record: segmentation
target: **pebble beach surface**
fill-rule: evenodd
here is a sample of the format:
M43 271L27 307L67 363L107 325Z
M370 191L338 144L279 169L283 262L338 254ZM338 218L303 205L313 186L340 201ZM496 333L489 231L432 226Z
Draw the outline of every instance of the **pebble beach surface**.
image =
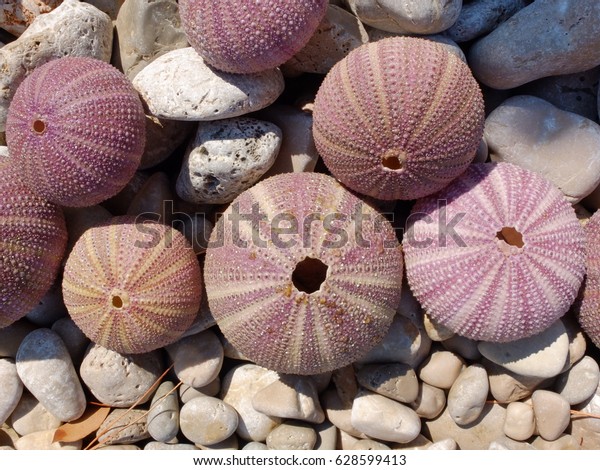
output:
M260 196L265 178L290 173L331 173L318 153L312 127L315 96L326 74L353 50L385 38L406 35L423 37L441 45L469 68L482 92L486 118L475 161L513 164L542 176L558 190L583 227L600 207L600 129L598 91L600 75L600 3L596 0L421 0L415 8L404 8L405 2L362 0L329 0L326 13L307 44L278 67L246 74L219 71L199 55L186 39L176 0L9 0L0 6L0 159L9 157L6 142L8 109L19 86L36 68L58 57L87 57L110 63L125 75L141 99L146 118L145 147L137 173L117 195L90 207L63 208L69 238L63 262L53 287L28 314L0 329L0 450L112 448L116 449L345 450L600 449L600 351L576 318L584 290L566 313L536 334L504 343L459 336L423 309L404 279L397 311L380 343L352 363L308 376L273 371L253 362L226 338L217 324L205 291L198 312L185 335L170 344L141 354L125 354L90 341L69 315L61 290L65 261L84 232L116 216L147 216L155 213L185 235L203 267L209 237L218 231L220 214L246 189ZM400 236L415 201L364 199L370 207L386 214ZM126 297L114 294L112 307L120 309ZM258 348L264 332L250 339ZM531 287L524 280L523 297ZM63 425L76 424L76 433ZM71 285L78 276L68 273ZM0 269L6 258L0 252Z

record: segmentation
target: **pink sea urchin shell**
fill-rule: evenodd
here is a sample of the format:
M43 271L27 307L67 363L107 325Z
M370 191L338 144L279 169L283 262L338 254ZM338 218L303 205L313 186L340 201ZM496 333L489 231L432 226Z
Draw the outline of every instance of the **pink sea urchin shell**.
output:
M354 50L332 68L325 78L315 98L313 131L317 149L332 174L345 185L363 194L381 199L414 199L426 196L441 189L466 170L473 159L483 134L484 112L482 94L467 65L441 45L425 39L401 37L386 39L364 45Z
M0 156L0 330L27 314L32 308L36 306L52 285L58 272L67 241L67 234L64 217L60 208L38 197L20 182L18 175L5 156Z
M183 235L169 226L154 222L136 222L134 217L115 217L103 225L89 229L79 238L66 262L63 280L63 296L65 304L72 319L91 340L107 348L123 354L135 354L147 352L165 346L179 339L191 324L199 311L202 289L201 271L196 255Z
M223 0L180 0L179 3L182 26L191 45L208 64L219 70L232 73L253 73L275 68L294 56L309 40L324 16L327 8L328 0L271 0L251 1Z
M596 346L600 348L600 212L596 211L585 226L586 240L586 277L584 287L582 291L582 298L578 313L578 320L582 328Z
M385 336L400 300L403 263L401 251L393 230L388 221L329 176L313 173L288 173L266 179L238 196L227 209L212 232L205 263L205 279L209 306L223 334L242 354L262 366L281 372L299 374L314 374L342 367L361 357Z
M10 105L7 121L6 136L10 159L17 168L25 184L43 198L63 206L91 206L111 197L121 190L131 178L139 165L145 144L145 116L141 102L136 92L123 74L109 64L96 59L77 57L64 57L50 62L36 69L19 87Z
M540 175L507 163L492 164L474 164L447 188L432 196L417 201L410 216L411 221L404 243L407 279L415 296L433 319L457 333L473 339L497 342L506 342L530 336L547 328L567 311L576 297L585 272L584 233L572 208L558 189Z

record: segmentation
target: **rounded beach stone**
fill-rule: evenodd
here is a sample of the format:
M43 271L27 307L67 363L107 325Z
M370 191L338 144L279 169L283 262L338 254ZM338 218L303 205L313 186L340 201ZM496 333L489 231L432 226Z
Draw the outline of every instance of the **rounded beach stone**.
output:
M421 429L421 420L415 411L407 406L385 397L368 391L361 391L354 400L352 407L351 422L355 428L372 438L401 443L408 443L417 437Z
M15 363L12 359L6 358L0 358L0 423L4 423L14 410L18 404L23 392L23 384L17 373Z
M420 382L418 393L416 400L412 403L410 405L420 417L427 419L435 419L444 410L447 401L445 392L443 389L432 386L424 382Z
M273 164L278 154L281 143L282 131L272 123L251 118L241 117L200 124L195 137L188 146L177 182L177 194L184 200L199 204L223 204L231 202L235 197L258 181Z
M338 431L336 427L330 422L326 420L322 423L317 424L313 427L317 433L317 441L314 448L316 450L336 450L337 440L337 435Z
M82 446L82 441L78 440L74 442L53 442L53 439L56 429L51 429L49 430L37 431L21 437L15 443L15 450L81 450Z
M537 335L506 343L479 342L478 347L482 355L489 360L515 373L529 377L548 378L558 375L562 370L568 358L569 350L569 339L565 328L562 322L558 320L548 328Z
M350 450L391 450L390 447L378 441L370 439L361 439L356 442L351 448Z
M423 319L424 327L425 331L431 340L440 342L448 339L455 335L455 333L435 320L425 313Z
M322 404L328 420L339 430L353 437L360 438L366 437L363 433L355 428L352 423L352 407L351 403L344 403L340 398L338 392L334 389L329 389L322 395Z
M218 398L210 397L207 396L194 398L183 405L180 414L180 425L183 435L192 442L198 445L212 446L225 440L231 436L235 431L238 425L238 415L235 409Z
M570 423L570 406L566 399L557 393L546 390L536 390L532 396L532 402L536 425L537 432L542 438L551 441L556 439L563 433Z
M195 388L199 388L209 384L217 377L222 365L224 356L222 344L212 330L206 330L197 334L183 338L173 344L166 347L174 366L174 371L179 379L184 383Z
M73 321L70 317L65 317L59 319L53 323L51 329L60 336L64 343L75 366L78 367L81 363L88 347L90 343L90 341Z
M463 360L457 355L449 351L434 351L422 365L419 371L419 378L430 385L444 389L450 389L452 385L463 369L465 365Z
M238 438L235 433L226 439L218 443L209 446L198 444L197 447L203 450L239 450L240 443Z
M20 400L7 422L19 435L24 436L39 431L43 431L57 428L62 424L61 420L50 413L35 397L25 390L22 395Z
M114 407L130 407L152 387L163 371L161 355L158 350L143 354L129 355L123 355L93 343L88 349L81 364L80 371L81 378L96 398L102 403ZM144 403L150 400L152 394L147 394L146 398L139 403Z
M484 367L479 364L473 364L462 371L452 385L449 391L447 400L449 413L454 421L459 425L467 425L472 423L478 419L485 405L489 389L489 385L487 373Z
M514 373L490 361L484 359L482 362L488 373L488 378L490 386L490 391L495 400L501 403L511 403L531 396L533 392L545 379L534 377L529 377Z
M312 450L316 444L317 438L317 433L311 426L305 423L291 421L282 423L270 432L266 439L266 444L269 449L280 450Z
M152 114L160 118L195 121L208 121L235 117L261 109L271 104L282 93L284 86L283 76L278 68L254 74L243 75L220 72L205 64L203 60L190 46L169 52L159 57L137 74L132 83L140 94Z
M580 450L581 448L579 441L573 436L569 434L562 434L557 438L552 440L548 440L544 439L540 436L536 437L532 442L533 447L538 450Z
M529 439L533 434L536 426L534 412L531 405L521 402L511 402L506 408L506 416L503 428L505 435L510 438L519 441L523 441Z
M170 381L165 381L159 385L152 399L147 418L147 430L151 437L157 441L162 442L167 442L176 437L179 430L179 404L176 391L173 391L174 383Z
M403 403L410 403L416 400L419 392L419 383L415 371L410 366L399 363L390 363L392 364L370 365L361 366L356 373L356 378L359 384L365 388L381 395Z
M447 438L433 443L426 447L426 450L457 450L458 446L455 440L451 438Z
M147 428L147 411L139 409L113 409L108 415L97 431L98 442L102 444L130 444L138 442L150 437Z
M168 159L175 150L193 133L198 124L191 121L179 121L167 119L162 119L146 112L146 143L139 167L140 170L148 169L157 165Z
M600 22L596 21L600 14L600 4L595 0L566 0L562 1L544 0L534 2L517 12L510 20L503 23L486 36L475 43L470 49L468 57L470 65L476 78L492 88L503 89L512 88L541 77L584 71L600 64Z
M215 396L219 394L220 388L220 380L217 376L217 378L208 384L202 387L198 388L193 388L188 385L184 384L179 388L179 396L182 403L189 401L194 398L202 396Z
M267 444L260 442L251 441L246 444L241 450L255 451L256 450L268 450Z
M502 103L486 119L484 134L492 161L511 163L542 175L560 189L571 203L576 203L589 194L600 184L600 125L580 115L565 111L542 99L532 96L521 95L512 97Z
M62 299L60 284L54 283L46 293L34 307L26 314L26 318L33 323L38 326L49 328L58 320L68 315Z
M553 388L555 392L559 393L570 405L574 405L582 403L594 395L600 381L600 369L596 360L589 356L585 356L568 370L558 376Z
M24 338L18 350L15 363L18 374L25 386L43 405L48 411L62 421L71 421L80 417L86 409L86 399L80 382L68 352L60 336L49 329L41 328L35 330Z

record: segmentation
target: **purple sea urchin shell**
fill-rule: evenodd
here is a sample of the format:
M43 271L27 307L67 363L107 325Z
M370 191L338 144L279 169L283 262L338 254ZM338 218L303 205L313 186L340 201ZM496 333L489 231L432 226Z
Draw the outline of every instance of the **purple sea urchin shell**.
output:
M448 187L436 194L418 201L414 206L404 244L407 278L411 289L431 318L459 334L473 339L497 342L506 342L530 336L547 328L567 311L575 299L585 273L584 234L572 208L558 189L540 175L507 163L492 164L474 164Z
M255 73L274 68L282 64L298 52L309 40L324 16L327 8L328 0L263 0L259 2L253 2L230 0L180 0L179 5L182 24L189 43L208 64L219 70L232 73Z
M426 196L441 189L466 170L473 159L483 134L484 114L482 94L467 65L439 44L424 39L402 37L386 39L364 45L354 50L332 68L323 81L315 99L313 132L316 146L326 165L336 178L352 189L366 195L381 199L414 199Z
M583 330L597 347L600 347L600 212L597 211L589 220L584 229L586 234L586 276L577 318Z
M10 159L17 168L25 184L38 195L54 203L66 206L92 206L118 193L132 177L140 162L145 143L145 115L139 97L125 76L114 67L97 59L78 57L64 57L50 62L36 69L19 87L10 105L7 123L6 136Z
M67 234L64 217L60 208L38 197L20 182L18 175L5 156L0 156L0 329L5 327L24 316L37 305L52 285L58 272L63 256L67 240Z
M149 221L136 222L134 217L116 217L104 224L87 230L76 243L66 262L63 280L63 296L65 304L72 319L91 340L107 348L123 354L139 354L165 346L179 339L191 324L199 311L202 289L202 279L199 263L190 245L182 234L167 225Z
M329 176L313 173L287 173L268 178L238 196L227 209L212 232L205 263L205 280L209 306L222 332L237 350L259 365L281 372L299 374L314 374L342 367L361 357L385 336L400 300L403 263L401 250L388 221Z

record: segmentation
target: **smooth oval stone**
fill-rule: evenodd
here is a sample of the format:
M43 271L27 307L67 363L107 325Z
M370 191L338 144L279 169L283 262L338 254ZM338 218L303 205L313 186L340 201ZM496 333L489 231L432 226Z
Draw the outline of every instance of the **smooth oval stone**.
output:
M207 396L194 398L183 405L180 414L180 422L181 430L185 437L197 445L212 446L225 440L231 436L235 431L238 425L238 415L235 409L218 398L210 397Z
M462 371L453 384L449 391L447 400L449 413L454 421L460 425L467 425L477 420L485 405L489 389L489 385L487 373L484 367L478 364L473 364Z
M147 428L147 411L139 409L114 409L108 415L97 431L98 442L102 444L132 444L141 441L150 437Z
M235 433L231 435L231 436L224 440L215 444L209 446L200 444L197 445L197 447L203 450L239 450L239 439Z
M34 433L40 431L45 431L58 428L63 422L53 415L32 395L28 391L24 391L20 400L9 418L8 423L18 434L22 436Z
M260 450L268 450L267 444L260 442L251 441L246 444L241 450L247 450L251 451Z
M457 450L458 446L455 440L451 438L447 438L433 443L426 447L426 450Z
M418 393L416 400L412 403L410 405L420 417L427 419L435 419L444 410L447 401L444 390L430 385L424 382L420 382Z
M528 439L533 435L536 426L533 408L528 404L521 402L511 402L506 408L506 416L503 428L505 435L510 438L519 441L524 441Z
M371 439L361 439L354 444L350 450L391 450L390 447L378 441Z
M532 403L535 416L536 428L540 436L545 439L551 441L556 439L563 433L570 423L570 405L560 394L546 390L536 390L532 396Z
M179 430L179 404L176 391L173 390L174 386L172 381L167 381L160 384L153 396L147 418L147 430L151 437L157 441L162 442L167 442L175 438Z
M488 373L491 395L500 403L508 403L517 401L531 396L534 390L540 386L546 379L524 376L510 371L485 359L482 362Z
M335 389L329 389L323 394L322 399L323 407L328 420L339 430L355 438L362 438L366 437L362 432L358 430L353 426L351 418L352 414L352 404L343 402Z
M594 395L600 381L600 369L597 362L591 356L585 356L567 371L558 376L554 386L554 390L567 400L570 405L574 405L582 403Z
M175 372L178 378L184 383L195 388L200 388L212 382L218 375L222 365L224 356L223 348L219 340L213 331L209 330L205 330L197 334L183 338L172 344L166 347L166 349L173 362Z
M449 351L437 351L430 355L422 365L419 371L419 378L430 385L444 389L450 389L452 385L461 372L465 364L463 360L457 355Z
M424 329L428 336L432 341L436 341L440 342L448 339L454 336L454 332L445 327L434 320L428 315L424 313Z
M284 422L272 430L266 438L266 444L269 449L280 450L312 450L316 444L317 438L317 432L308 424L300 422Z
M184 384L179 388L179 396L182 403L186 403L192 399L201 396L215 396L219 394L221 384L218 376L217 378L208 384L202 387L198 388L193 388L188 385Z
M51 429L49 430L39 431L23 436L16 441L15 446L15 450L81 450L82 446L82 441L78 440L74 442L53 442L53 439L56 429Z
M479 342L478 347L482 355L491 361L515 373L529 377L548 378L558 375L562 370L568 358L569 350L569 339L563 324L559 319L547 329L531 337L504 343Z
M4 358L0 358L0 423L4 423L14 410L19 402L23 392L23 384L18 375L15 363L12 359Z
M163 172L155 172L146 180L141 188L129 204L126 214L136 217L145 217L160 221L166 224L171 224L172 213L168 213L166 206L173 200L173 196L170 187L169 177Z
M539 436L535 438L532 442L532 446L536 449L541 450L577 450L581 449L579 442L574 436L567 434L563 434L556 439L552 440L547 440Z
M326 420L326 421L317 424L313 427L317 433L317 441L314 448L316 450L336 450L337 446L337 442L338 432L337 428L330 422Z
M358 369L356 376L358 383L367 389L389 398L405 403L410 403L416 400L419 392L419 383L415 371L408 365L397 363L392 364L372 365L366 365Z
M421 429L421 420L414 410L400 403L369 391L360 391L352 404L351 423L357 429L372 438L401 443L408 443L417 437Z
M37 305L28 312L26 316L27 319L34 324L40 327L51 328L52 324L56 322L59 319L66 317L68 313L63 301L61 285L55 282L53 286L49 289Z
M137 74L133 80L133 84L153 115L162 118L189 121L208 121L239 116L264 108L274 102L284 89L284 80L279 68L253 74L233 74L219 71L207 65L201 57L190 47L171 51L159 57Z
M62 421L71 421L80 417L86 409L86 399L80 382L66 347L59 335L49 329L41 328L32 332L24 338L17 352L16 361L17 372L23 383L47 410Z
M123 355L93 343L88 349L81 364L80 371L81 378L93 394L101 403L115 407L129 407L141 399L140 403L144 403L150 400L152 396L150 391L163 371L162 359L159 350L147 353L132 355Z
M542 175L560 189L571 203L576 203L592 192L600 183L600 125L580 115L565 111L538 97L522 95L512 97L502 103L486 118L484 135L488 145L492 161L511 163Z

